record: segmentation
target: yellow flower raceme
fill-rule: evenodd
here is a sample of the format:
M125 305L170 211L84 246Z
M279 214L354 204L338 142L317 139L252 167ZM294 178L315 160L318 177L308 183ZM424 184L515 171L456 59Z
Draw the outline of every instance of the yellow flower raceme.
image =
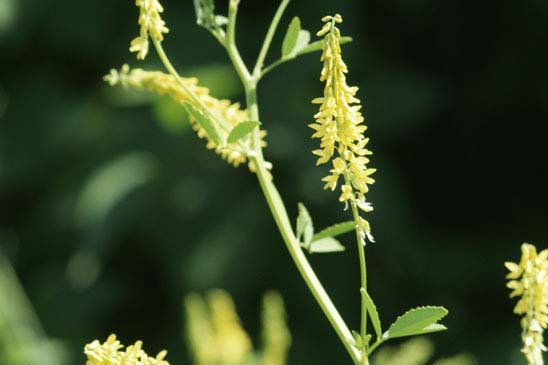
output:
M322 179L326 184L324 188L335 190L339 180L342 176L344 182L341 189L340 201L353 204L365 212L371 211L372 207L366 200L366 194L374 180L370 177L376 170L368 167L369 160L367 156L373 154L366 146L370 140L363 135L367 128L364 123L364 118L360 111L361 107L360 100L355 96L359 88L346 85L347 66L342 59L340 43L341 34L336 24L342 22L341 15L327 16L322 19L325 24L316 35L324 37L324 44L321 59L323 63L320 80L325 83L323 96L315 99L311 102L320 105L319 110L315 116L315 122L308 126L316 131L311 137L320 139L320 148L312 152L318 156L317 165L331 161L332 167L330 174ZM366 238L373 242L368 222L361 218L358 223L362 235L362 239Z
M182 105L186 102L195 102L180 85L174 76L157 71L147 71L140 69L130 69L126 64L119 70L112 69L105 79L111 86L122 85L123 87L149 91L161 95L168 95L176 102ZM219 100L209 94L209 89L198 85L198 80L194 78L180 78L189 90L198 97L202 104L210 110L222 125L216 126L219 133L225 141L230 130L240 123L248 120L248 114L246 110L241 110L239 103L232 103L228 100ZM213 149L224 159L236 167L242 163L247 162L247 157L251 147L251 135L235 143L228 143L224 146L220 146L208 138L207 134L193 118L189 116L189 121L199 137L207 140L207 148ZM264 139L267 131L261 130L262 146L266 146ZM254 167L250 162L249 169L254 172Z
M130 52L137 52L137 58L142 60L146 57L149 47L149 35L155 38L159 41L163 41L163 34L170 32L160 15L163 11L163 7L158 0L136 0L135 3L138 8L139 6L140 13L138 22L140 26L140 35L131 41Z
M263 299L262 326L263 324L262 333L263 349L261 359L262 365L287 365L287 355L292 341L290 332L287 326L286 314L282 297L278 292L271 291L266 293Z
M510 297L520 297L520 298L514 309L515 314L524 315L520 323L523 329L522 338L524 346L522 350L526 357L529 365L543 365L543 359L542 352L547 350L543 343L543 333L548 325L548 250L546 249L537 254L535 246L525 243L521 247L522 255L519 264L511 262L506 262L505 265L509 270L507 287L512 289Z
M104 343L100 343L99 340L95 340L85 346L84 351L87 358L86 365L170 365L164 358L168 352L164 350L158 353L156 357L150 357L142 348L142 342L138 341L133 345L128 346L125 350L121 350L124 346L117 340L115 335L112 333Z

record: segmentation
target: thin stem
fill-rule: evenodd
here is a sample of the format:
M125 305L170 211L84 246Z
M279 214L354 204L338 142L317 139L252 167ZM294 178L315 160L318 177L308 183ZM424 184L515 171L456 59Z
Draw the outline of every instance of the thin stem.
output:
M355 224L355 228L357 247L359 256L360 270L360 286L367 292L367 274L365 253L359 225L359 213L355 202L351 200L350 204ZM367 303L363 295L361 295L361 314L360 335L363 340L367 337ZM367 352L364 348L362 357L363 364L368 364L368 359ZM345 183L348 185L352 185L346 171L344 174Z
M251 159L256 168L256 173L262 190L268 205L288 250L302 277L347 350L355 364L359 364L362 357L358 350L353 346L354 342L350 331L323 287L309 263L294 233L284 204L274 184L272 183L270 175L264 165L264 161L260 144L259 128L255 128L253 135L253 145L256 155ZM256 92L255 88L246 88L246 94L247 104L251 119L256 120L259 118L256 100Z
M264 40L253 71L253 77L257 80L260 78L265 59L271 44L273 38L279 23L286 8L290 0L282 0L271 22L268 30Z
M236 45L235 36L235 31L239 0L230 0L228 14L227 35L225 47L229 56L231 60L235 66L237 72L241 80L246 82L250 80L251 76L242 58Z
M288 59L290 58L281 58L279 59L267 66L263 69L260 75L260 78L264 77L264 76L278 66L290 60Z
M171 75L175 78L177 82L196 104L200 106L202 110L224 130L228 132L229 128L220 121L219 121L217 117L211 113L209 109L195 93L190 90L171 63L164 50L160 42L153 36L151 36L154 45L158 55L160 59L164 66Z
M381 338L379 338L375 343L368 348L366 353L368 357L380 344L381 344L385 341Z
M285 206L277 189L271 180L271 176L266 168L261 145L260 131L258 127L253 130L252 141L252 146L254 153L249 157L256 170L257 177L265 198L285 244L297 268L314 297L356 365L361 364L362 355L354 345L355 342L349 329L325 290L308 261L295 235ZM260 120L257 99L256 85L261 73L264 60L278 24L289 0L282 1L271 23L264 41L253 72L253 77L251 77L243 61L242 61L235 43L235 28L238 0L231 0L229 4L229 22L227 28L227 41L226 48L234 66L244 86L246 94L246 103L250 120Z

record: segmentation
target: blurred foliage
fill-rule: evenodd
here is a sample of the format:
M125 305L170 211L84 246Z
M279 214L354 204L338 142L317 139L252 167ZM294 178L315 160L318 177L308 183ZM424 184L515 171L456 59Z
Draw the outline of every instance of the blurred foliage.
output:
M62 342L47 338L13 270L4 253L0 249L0 294L0 349L0 364L32 365L36 364L53 365L63 365L68 363L67 352Z
M378 351L372 359L372 363L376 365L426 365L432 359L434 352L434 346L432 341L424 337L411 339L396 347L389 346L385 346ZM477 365L474 357L468 354L460 354L451 357L438 360L432 363L434 365Z
M192 357L192 363L196 365L220 365L241 364L286 365L287 354L291 343L291 336L287 327L285 311L282 298L277 292L268 292L263 297L262 322L262 350L254 352L250 337L241 326L239 317L232 299L228 293L218 289L208 292L206 301L199 294L188 294L185 299L186 336Z
M172 364L189 363L181 342L180 303L184 293L222 287L232 293L251 338L258 336L257 299L268 288L277 288L285 298L293 335L290 364L338 363L347 357L293 266L277 233L252 175L226 166L187 128L184 113L168 103L137 92L131 98L102 84L102 75L126 62L142 68L160 68L153 56L142 66L126 51L137 30L137 11L130 1L74 1L0 0L0 247L10 259L45 331L40 337L63 339L70 365L83 364L82 344L116 331L124 338L142 338L154 352L167 347ZM280 28L285 29L293 15L299 15L305 28L316 30L324 14L338 12L346 18L342 32L355 40L345 48L352 84L359 85L371 136L372 165L379 169L370 195L376 209L370 220L378 243L367 246L370 291L386 322L411 305L433 302L451 309L446 323L450 330L434 337L441 357L467 349L483 364L520 365L520 326L512 319L512 305L504 287L504 260L513 256L522 241L543 242L547 238L548 168L543 161L548 127L548 51L548 1L377 0L292 1ZM319 56L312 54L275 69L260 85L261 121L269 132L267 158L274 163L274 176L294 217L298 201L304 201L320 227L345 219L340 206L319 182L325 171L315 168L309 127L315 108L308 102L321 91ZM195 25L192 1L164 1L170 33L164 44L182 75L200 74L210 81L213 95L241 99L241 91L223 51L207 32ZM358 264L350 237L341 236L347 252L327 257L315 254L311 260L347 320L356 330L359 322ZM254 60L276 1L241 1L238 40L246 63ZM20 309L19 305L5 304L12 292L1 291L1 311ZM216 1L218 11L226 10L226 1ZM282 45L278 36L272 50Z

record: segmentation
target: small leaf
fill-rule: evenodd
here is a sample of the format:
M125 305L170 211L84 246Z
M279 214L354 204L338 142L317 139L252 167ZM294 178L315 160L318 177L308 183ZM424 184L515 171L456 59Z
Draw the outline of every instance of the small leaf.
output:
M222 140L219 135L217 130L210 119L206 116L200 110L196 108L189 102L185 102L184 106L187 111L194 120L203 128L210 140L212 140L215 144L220 145L222 144Z
M245 121L238 124L231 130L227 139L227 143L234 143L243 138L253 131L255 127L259 126L261 123L257 121Z
M351 332L354 340L354 344L357 348L361 350L363 346L363 342L361 336L357 331L353 330Z
M381 324L376 306L370 296L364 288L361 288L360 291L366 303L367 310L370 316L377 338L378 339L382 338L382 333Z
M310 253L322 253L341 252L345 250L345 248L339 241L332 237L326 237L319 240L313 240L310 244L308 249Z
M287 31L284 37L282 45L282 58L287 56L287 55L291 54L297 44L298 39L301 28L301 23L299 17L294 17L290 23L288 27Z
M306 30L300 30L298 34L297 40L295 45L294 47L289 54L288 54L282 57L287 60L295 58L298 54L298 52L307 46L310 41L310 32Z
M297 227L296 232L298 240L302 240L305 245L308 246L312 239L314 232L313 224L311 216L306 208L303 203L298 203L298 209L299 211L297 219Z
M339 223L328 227L315 234L312 240L314 241L319 240L326 237L334 237L351 231L355 229L355 221L348 221L346 222Z
M323 39L311 43L302 49L298 51L297 55L301 55L322 50L324 42L324 40ZM341 45L347 43L351 42L354 40L352 38L347 36L342 36L339 41Z
M383 335L386 339L424 334L434 332L442 331L447 328L441 324L435 323L447 315L448 311L442 307L428 306L426 307L419 307L408 311L397 319L390 327L388 331Z

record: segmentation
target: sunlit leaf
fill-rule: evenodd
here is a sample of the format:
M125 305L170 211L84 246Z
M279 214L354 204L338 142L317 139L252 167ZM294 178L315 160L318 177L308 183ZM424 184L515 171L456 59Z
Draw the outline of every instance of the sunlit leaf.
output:
M298 203L298 209L299 211L297 219L297 226L296 231L297 239L303 241L307 246L311 242L314 232L313 224L311 216L306 208L303 203Z
M386 338L393 338L417 335L446 330L448 328L435 322L437 322L448 314L448 312L444 307L427 306L425 307L420 307L410 310L401 316L392 324L387 332L382 336Z
M291 54L295 48L297 44L301 27L301 23L299 17L294 17L289 25L286 33L283 40L282 47L282 58L283 58Z
M218 132L211 119L205 115L202 111L196 108L189 102L185 102L184 105L187 111L194 119L204 130L207 135L215 144L220 145L222 144L222 140Z
M324 253L341 252L345 250L345 247L336 239L332 237L326 237L319 240L313 240L309 245L308 249L310 253Z
M367 291L362 287L360 291L365 301L367 309L377 337L379 340L382 336L382 331L381 324L378 312L375 304L370 296Z
M241 139L245 137L261 124L260 122L256 121L245 121L237 125L231 130L227 139L227 143L234 143Z
M351 231L355 229L355 221L348 221L346 222L339 223L328 227L315 234L313 238L313 241L319 240L326 237L334 237Z

